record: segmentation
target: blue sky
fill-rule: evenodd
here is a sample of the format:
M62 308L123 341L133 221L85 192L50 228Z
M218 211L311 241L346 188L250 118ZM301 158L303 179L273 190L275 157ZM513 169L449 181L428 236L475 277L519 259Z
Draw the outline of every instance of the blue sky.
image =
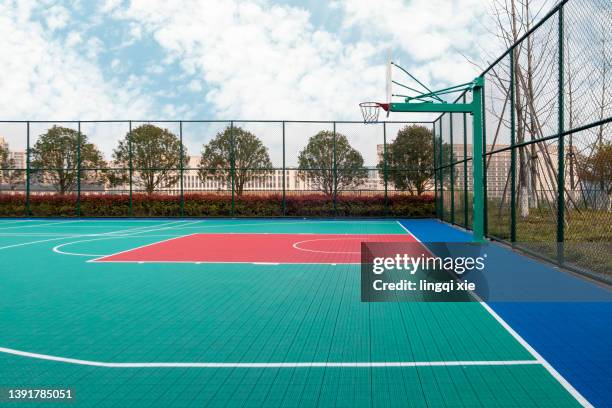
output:
M387 51L391 51L395 60L433 87L441 87L471 80L481 71L466 60L466 56L481 65L486 65L486 59L498 55L504 47L491 34L490 0L301 0L110 0L100 1L0 0L0 106L1 120L213 119L361 120L358 102L385 99L385 64ZM89 127L84 130L109 158L113 148L126 131L125 125ZM367 161L376 161L376 144L382 136L373 130L340 129L352 135L351 143L363 150ZM205 128L185 128L185 141L190 152L196 155L205 141L221 129L210 126ZM255 130L268 146L274 162L281 160L280 129L261 127ZM23 126L1 125L0 133L16 151L25 149ZM290 130L300 134L289 138L287 147L290 160L315 129ZM417 120L425 117L393 114L390 120ZM32 127L33 135L43 133L47 125Z
M312 0L196 0L182 1L152 0L62 1L0 0L0 63L0 85L15 99L0 102L3 119L78 119L140 118L191 119L245 118L254 119L359 119L358 101L384 97L384 64L386 51L391 49L394 58L432 84L441 86L471 79L478 71L459 54L464 52L477 60L476 45L482 43L483 23L487 16L480 0L447 1L437 0L381 0L374 2L355 0L316 1Z

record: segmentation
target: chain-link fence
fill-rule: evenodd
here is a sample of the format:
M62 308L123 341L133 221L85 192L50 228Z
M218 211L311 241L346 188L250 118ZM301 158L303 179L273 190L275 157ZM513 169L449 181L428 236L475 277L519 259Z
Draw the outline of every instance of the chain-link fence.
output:
M443 114L432 123L388 122L366 125L360 122L270 121L84 121L61 122L23 121L0 122L0 216L360 216L423 217L432 215L468 229L472 226L473 183L482 183L485 191L484 216L486 234L490 238L507 241L527 251L603 279L610 279L612 242L612 11L607 0L563 0L536 24L522 6L524 20L511 13L520 30L510 30L501 36L513 45L482 73L486 83L483 95L484 172L482 181L472 179L472 118L462 113ZM411 153L397 146L403 157L392 157L399 132L409 125L422 125L433 139L430 166L404 160ZM458 97L470 103L471 92Z
M610 282L612 266L612 121L612 9L607 0L573 0L561 2L536 25L522 19L517 25L528 28L501 57L485 70L484 117L485 174L482 181L485 189L485 230L488 237L508 242L532 254ZM470 229L472 186L469 129L471 118L464 122L459 114L443 114L434 123L436 142L439 154L436 161L437 213L443 220ZM518 33L509 31L510 38Z
M424 169L421 162L389 162L387 152L399 133L411 126L423 126L427 133L426 141L432 148L431 123L390 122L367 125L360 122L266 121L85 121L63 122L24 121L20 122L0 122L0 216L155 216L159 217L190 216L302 216L425 217L434 215L433 188L433 160Z

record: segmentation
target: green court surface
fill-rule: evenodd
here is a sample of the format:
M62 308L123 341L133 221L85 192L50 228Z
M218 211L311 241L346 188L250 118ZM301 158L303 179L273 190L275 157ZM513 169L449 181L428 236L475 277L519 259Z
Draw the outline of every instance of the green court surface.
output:
M235 220L0 220L0 388L72 388L75 396L72 406L113 407L150 406L342 406L346 407L427 406L506 406L580 406L566 383L483 303L360 303L360 277L358 264L281 264L275 265L224 263L106 263L89 260L193 233L348 234L409 234L396 221ZM34 406L66 406L65 402L44 402ZM29 403L0 401L0 405L25 406Z

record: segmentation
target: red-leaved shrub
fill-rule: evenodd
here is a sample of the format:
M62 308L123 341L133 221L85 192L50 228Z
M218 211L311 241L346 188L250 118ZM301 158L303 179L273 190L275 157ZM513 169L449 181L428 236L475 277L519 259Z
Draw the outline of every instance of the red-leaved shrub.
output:
M184 197L183 212L184 217L272 217L279 216L302 217L383 217L387 216L396 218L413 217L433 217L435 213L434 198L430 195L413 196L409 195L389 195L387 199L382 194L366 196L343 193L338 195L335 204L333 198L319 194L297 195L287 195L283 209L283 198L280 194L235 196L233 206L231 194L199 193L186 193ZM84 217L175 217L181 215L181 199L179 195L134 193L132 197L130 213L130 195L108 194L83 194L80 199L80 215ZM47 217L77 217L77 196L73 194L63 195L51 194L30 196L28 214L25 194L0 194L0 217L20 217L24 216Z

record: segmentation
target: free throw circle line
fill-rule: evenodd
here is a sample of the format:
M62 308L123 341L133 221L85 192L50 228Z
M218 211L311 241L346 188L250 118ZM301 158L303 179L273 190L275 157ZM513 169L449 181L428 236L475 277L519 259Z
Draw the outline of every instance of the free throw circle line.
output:
M362 240L362 238L320 238L316 239L306 240L296 242L291 246L295 249L302 251L317 253L334 254L360 254L360 251L329 251L315 250L298 247L300 246L298 245L310 242L327 241L350 240Z

